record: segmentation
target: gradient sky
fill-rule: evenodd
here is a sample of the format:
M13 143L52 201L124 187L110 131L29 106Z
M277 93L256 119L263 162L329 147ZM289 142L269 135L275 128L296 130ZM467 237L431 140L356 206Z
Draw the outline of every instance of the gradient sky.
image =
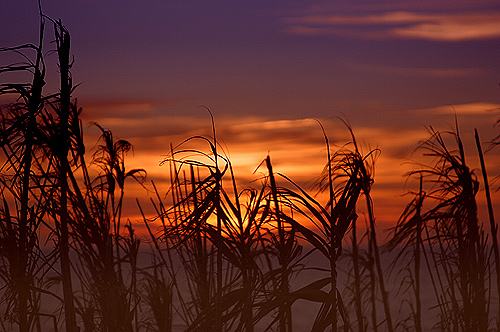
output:
M412 154L419 141L427 137L425 126L448 130L452 128L456 111L464 140L473 143L472 129L477 126L485 142L500 132L494 125L500 114L500 4L497 0L471 1L464 0L444 1L290 1L258 0L254 1L128 0L43 0L43 13L53 18L61 18L71 34L74 59L73 75L75 83L81 83L75 94L84 110L83 119L96 121L135 145L135 154L128 165L148 169L152 178L161 179L167 170L158 167L158 163L168 151L170 143L176 144L194 134L209 134L210 118L200 104L210 108L216 119L219 138L226 144L228 153L243 179L256 179L252 172L269 151L275 163L275 170L309 183L320 173L325 156L320 127L311 118L322 120L332 141L340 146L349 139L346 131L335 117L342 116L350 121L359 140L368 147L381 149L375 181L376 212L382 222L391 223L405 205L399 196L412 187L405 184L403 174L409 169L408 160L423 160L418 151ZM1 0L0 5L0 46L10 46L37 41L38 31L37 5L35 0ZM57 68L52 64L47 91L57 90ZM489 159L494 174L500 174L499 163L493 153ZM471 162L475 168L475 151L468 146ZM0 60L3 65L11 59L2 54ZM53 44L46 43L45 50L53 49ZM86 128L92 136L96 129ZM48 42L54 38L48 33Z

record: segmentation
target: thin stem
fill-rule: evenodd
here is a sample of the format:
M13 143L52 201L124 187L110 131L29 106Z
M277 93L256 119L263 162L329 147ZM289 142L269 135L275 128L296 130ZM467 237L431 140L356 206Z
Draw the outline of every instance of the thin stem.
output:
M485 190L485 193L487 204L489 220L491 237L492 237L494 257L495 266L498 297L500 300L500 258L498 242L497 235L498 228L495 221L492 203L489 184L484 158L478 132L475 128L475 138L477 149L479 156L481 168ZM500 321L500 304L498 307L498 318Z

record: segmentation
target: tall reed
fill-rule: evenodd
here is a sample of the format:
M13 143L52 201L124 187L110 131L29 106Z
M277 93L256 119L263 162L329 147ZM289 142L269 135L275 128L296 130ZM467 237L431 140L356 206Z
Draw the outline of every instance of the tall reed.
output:
M409 175L417 175L430 185L425 196L430 207L423 212L420 200L423 196L420 192L416 205L412 203L404 212L391 243L404 246L406 242L415 243L415 250L422 248L428 269L436 294L440 317L439 327L443 330L476 331L486 331L488 327L488 300L486 292L487 272L486 243L477 214L476 194L479 184L473 171L470 170L465 161L465 153L458 129L454 132L447 133L456 145L456 150L450 150L441 133L429 128L431 138L420 145L426 155L434 158L431 166L423 166L421 170L412 171ZM415 217L411 217L410 211L416 211Z
M275 255L278 261L278 283L275 288L279 291L276 296L278 300L281 300L278 306L278 328L280 332L291 332L293 328L292 313L291 308L292 302L288 301L282 301L290 296L290 280L296 269L300 269L299 261L302 250L302 246L299 245L296 238L296 230L294 226L287 228L284 222L281 218L283 204L280 200L277 187L270 156L267 156L265 160L268 171L269 182L268 185L271 190L271 199L274 206L274 210L272 214L275 220L277 229L277 237L275 232L269 232L270 250L265 250ZM275 270L270 266L270 272L274 274Z
M15 52L23 55L27 62L23 63L4 66L0 68L0 74L10 72L19 73L26 72L32 74L32 83L1 83L0 88L0 95L14 94L19 101L9 106L5 116L2 109L2 127L1 144L6 160L1 170L10 172L10 179L6 181L2 178L2 189L1 194L3 202L1 211L2 217L2 246L4 250L2 255L7 261L8 269L3 269L8 282L9 287L13 294L14 308L17 312L14 319L18 324L20 331L31 331L33 320L33 312L29 312L32 304L36 308L34 303L29 304L33 298L32 288L35 257L31 253L37 251L37 237L36 230L41 221L34 213L39 207L37 199L32 206L30 200L32 177L32 165L36 149L37 117L43 107L42 89L45 84L45 67L42 50L45 23L41 14L38 46L30 44L0 49L0 52ZM31 61L28 55L23 54L32 49L35 53L35 60ZM15 219L11 214L9 204L14 204L13 210L18 212Z
M55 24L56 48L59 60L60 82L59 106L58 110L60 134L59 132L59 145L55 154L58 160L58 167L60 191L60 218L57 224L59 233L59 251L61 266L65 312L66 332L77 332L73 295L72 277L70 264L69 251L69 234L68 225L69 221L68 212L68 190L67 175L69 171L68 159L69 145L68 129L71 99L72 81L70 71L71 66L70 59L70 35L60 20Z
M311 294L308 299L315 299L323 304L312 327L312 331L324 331L329 325L333 331L338 331L338 313L342 314L341 301L337 288L337 261L342 252L342 239L357 217L356 206L358 199L363 192L367 193L372 180L365 164L370 162L371 151L367 156L360 155L354 136L353 141L354 151L347 148L339 150L331 156L329 142L326 133L324 133L328 160L319 183L321 189L328 192L328 200L324 206L290 179L283 175L281 176L292 185L294 189L279 188L278 192L284 203L292 210L310 223L312 227L305 227L302 222L297 222L297 215L293 216L280 212L280 219L292 225L314 249L323 254L328 261L330 273L329 277L313 282L307 287ZM321 289L327 285L331 285L328 293L324 293ZM344 314L344 326L349 325Z
M198 330L211 326L217 328L229 329L231 325L237 331L253 331L254 322L253 307L255 285L260 279L260 272L255 260L260 240L260 228L264 220L260 218L268 207L262 203L264 191L246 190L242 192L238 191L231 165L225 157L217 154L216 142L203 138L209 145L211 154L198 153L207 157L210 163L204 163L191 159L176 159L176 163L189 166L191 186L184 196L178 195L174 205L171 210L175 215L175 223L166 233L166 237L180 236L181 244L191 243L186 249L193 250L202 254L200 258L206 257L207 248L203 241L209 240L216 254L216 285L213 298L207 303L202 299L211 293L201 288L195 293L202 296L199 303L205 308L198 312L197 316L190 324L190 329ZM194 180L193 166L208 171L206 177L198 181ZM226 171L230 172L229 181L233 199L221 181ZM224 283L222 276L223 258L231 267ZM196 273L191 275L197 279L201 268L205 269L207 262L205 258L201 265L196 265ZM193 150L173 150L173 158ZM176 169L171 173L176 179L182 172ZM189 261L183 261L186 271L191 271ZM222 170L219 170L219 159L225 163ZM239 323L229 322L239 316ZM209 219L216 221L215 226ZM225 323L221 326L223 317ZM201 276L203 281L206 276ZM176 191L182 193L181 189Z
M480 162L481 169L487 205L488 215L489 219L490 231L492 242L492 247L494 255L494 262L496 274L497 295L500 302L500 257L498 241L497 235L498 227L495 221L493 206L491 197L490 188L483 152L482 150L481 143L477 129L475 129L475 140ZM500 304L498 307L497 327L500 331Z

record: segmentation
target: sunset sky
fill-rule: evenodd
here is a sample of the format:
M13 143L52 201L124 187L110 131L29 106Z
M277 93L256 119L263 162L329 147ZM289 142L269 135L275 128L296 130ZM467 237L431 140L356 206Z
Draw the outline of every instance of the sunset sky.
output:
M260 175L252 173L269 152L277 170L309 185L320 172L326 157L321 130L314 118L323 122L332 142L340 146L349 140L347 131L336 117L348 118L358 139L366 149L378 147L382 150L377 163L373 193L379 222L389 225L403 208L406 201L398 196L415 186L405 183L404 173L411 167L407 162L413 160L424 161L416 148L419 141L428 137L425 125L440 130L452 130L456 113L472 167L478 167L473 142L473 129L477 127L485 143L500 133L500 128L494 126L500 114L500 3L496 0L349 1L257 0L253 1L133 0L43 0L44 14L62 21L71 33L74 59L73 73L74 83L81 83L74 94L83 110L83 120L98 122L135 146L134 156L129 159L129 167L145 167L153 179L160 181L168 171L157 165L168 152L169 144L176 144L193 135L211 133L210 117L202 105L210 109L214 115L218 132L244 186ZM0 48L37 41L39 19L36 0L1 0L0 5ZM50 73L46 92L57 91L56 55L48 53ZM500 175L499 148L488 155L492 175ZM53 50L52 33L49 26L45 51ZM7 55L0 54L1 65L11 60ZM91 137L97 130L86 125L85 129Z

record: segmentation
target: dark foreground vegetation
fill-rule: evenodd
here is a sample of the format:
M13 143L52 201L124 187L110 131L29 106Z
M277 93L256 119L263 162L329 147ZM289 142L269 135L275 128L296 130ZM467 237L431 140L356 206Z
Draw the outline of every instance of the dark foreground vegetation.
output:
M438 331L498 331L500 282L497 232L479 138L476 134L482 174L475 174L467 164L459 131L443 133L430 129L430 138L420 146L427 156L420 168L408 176L421 180L385 245L378 244L371 192L374 164L379 151L362 152L351 130L352 141L339 150L332 151L325 133L326 165L317 183L322 195L312 195L286 176L274 173L269 155L259 167L266 175L253 188L239 189L232 166L217 143L215 126L211 137L193 137L208 148L194 150L178 145L164 162L170 173L170 187L162 188L144 182L146 173L141 169L125 170L125 156L132 144L124 140L115 140L110 131L95 124L102 133L95 153L88 155L71 77L70 35L61 22L42 18L40 44L5 48L0 52L16 52L23 56L23 62L0 67L0 73L32 77L29 83L1 83L0 94L13 96L15 102L1 106L0 133L2 160L0 194L0 331L136 332L141 331L299 331L294 322L297 307L315 305L316 313L308 319L306 331L425 331L429 326ZM149 236L136 236L137 226L121 216L126 180L132 178L156 193L147 206L155 215L146 215L144 205L137 203ZM60 90L48 95L43 90L46 78L43 39L46 28L53 30L60 75ZM388 288L387 262L382 259L382 250L396 253L389 267L402 283L399 291ZM481 182L487 196L489 220L479 221L476 198ZM313 269L317 277L297 286L294 280ZM348 272L342 282L337 274L341 260ZM323 263L313 266L306 258L318 255ZM365 220L358 219L357 209L366 211ZM361 221L363 232L356 230Z

